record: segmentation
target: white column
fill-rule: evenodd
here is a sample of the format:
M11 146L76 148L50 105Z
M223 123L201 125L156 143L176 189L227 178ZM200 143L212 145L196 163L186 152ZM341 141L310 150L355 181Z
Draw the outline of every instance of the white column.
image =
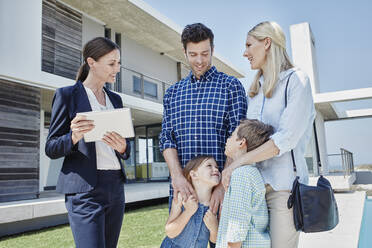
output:
M291 25L290 30L292 53L292 58L295 66L306 72L309 77L311 85L313 95L320 92L319 89L319 83L317 66L316 57L316 53L315 42L309 23L301 23L299 24ZM317 110L316 121L315 119L316 126L318 145L320 157L320 161L322 165L321 171L325 174L329 173L328 172L328 158L327 154L325 131L324 120L321 114ZM312 149L316 149L315 145Z
M40 154L39 161L39 190L40 192L44 191L44 187L46 184L47 175L48 169L48 165L46 161L45 148L45 144L46 138L44 134L44 110L40 110L40 140L39 145L40 143L39 152L39 156Z

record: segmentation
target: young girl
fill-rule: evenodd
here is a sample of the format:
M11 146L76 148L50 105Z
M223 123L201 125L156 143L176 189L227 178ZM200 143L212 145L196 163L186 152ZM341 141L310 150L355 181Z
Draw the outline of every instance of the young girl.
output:
M182 199L181 195L179 194L173 198L170 214L165 227L166 237L161 244L161 248L183 247L188 248L207 248L209 240L215 244L217 236L218 222L216 217L209 208L209 204L213 188L220 183L220 173L216 162L214 158L210 156L197 156L189 161L186 165L183 171L185 177L192 185L196 193L196 197L192 195L187 199Z

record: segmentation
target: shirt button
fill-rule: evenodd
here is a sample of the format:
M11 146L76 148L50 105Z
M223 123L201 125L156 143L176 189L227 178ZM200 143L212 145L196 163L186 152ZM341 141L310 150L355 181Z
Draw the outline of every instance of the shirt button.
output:
M197 118L195 118L195 123L197 120Z
M196 136L193 138L198 139L198 137Z

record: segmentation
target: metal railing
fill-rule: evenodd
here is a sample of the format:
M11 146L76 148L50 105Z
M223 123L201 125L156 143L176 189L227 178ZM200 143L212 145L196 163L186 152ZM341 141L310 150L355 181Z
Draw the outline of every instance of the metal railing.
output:
M149 76L131 69L121 66L121 71L118 73L116 82L113 87L115 91L134 96L144 99L159 103L163 103L163 98L166 91L171 85L171 84L163 81L151 76Z
M354 168L353 153L343 148L340 148L340 153L338 154L328 154L329 160L329 173L332 174L343 174L344 176L349 175L350 175L354 172Z

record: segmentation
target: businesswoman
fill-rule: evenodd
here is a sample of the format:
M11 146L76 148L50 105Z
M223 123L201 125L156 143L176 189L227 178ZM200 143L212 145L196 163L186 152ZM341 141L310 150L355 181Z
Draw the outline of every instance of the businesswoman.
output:
M247 119L258 119L265 123L273 126L275 131L270 140L254 150L245 154L240 160L234 162L223 171L222 184L227 187L232 171L242 165L258 162L257 167L260 171L266 185L266 199L269 211L270 221L270 227L271 247L276 248L282 247L291 248L298 246L299 234L295 228L293 218L293 210L287 208L287 203L295 176L290 150L293 150L297 168L297 175L302 183L308 183L307 165L304 156L305 150L311 136L315 113L310 84L308 76L303 72L292 65L286 51L285 35L280 26L274 22L264 22L255 26L248 32L245 51L243 55L248 59L253 70L258 70L249 91L248 102Z
M90 41L84 46L83 53L84 64L80 67L77 77L77 81L74 85L57 89L53 100L52 107L51 123L45 149L47 155L53 159L64 157L63 165L57 182L57 191L65 194L65 202L68 213L69 220L76 246L80 248L109 248L117 246L125 208L124 187L125 174L121 159L129 158L130 148L125 139L116 133L107 133L102 140L88 143L84 142L83 135L94 128L94 124L85 117L75 115L81 112L106 110L123 107L121 97L104 87L105 82L114 83L116 75L120 70L120 51L118 46L109 39L99 37Z

